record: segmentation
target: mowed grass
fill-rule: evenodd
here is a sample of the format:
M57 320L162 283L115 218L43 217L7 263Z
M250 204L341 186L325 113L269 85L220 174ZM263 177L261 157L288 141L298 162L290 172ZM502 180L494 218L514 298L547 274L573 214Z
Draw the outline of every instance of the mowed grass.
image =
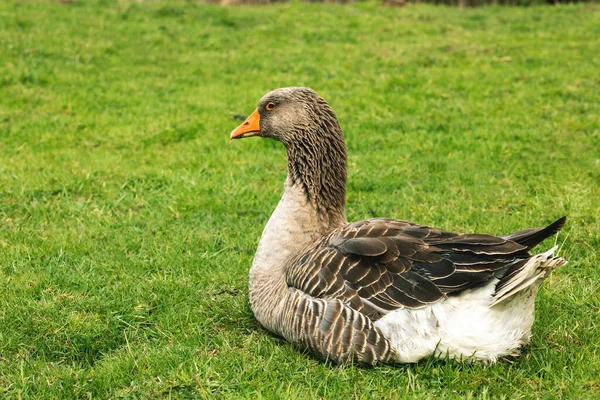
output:
M600 8L596 5L525 8L462 9L427 6L388 8L374 4L334 5L300 4L230 8L191 3L78 2L0 2L0 397L13 398L424 398L600 398ZM318 360L262 329L252 316L247 297L247 274L261 231L280 196L285 175L285 152L279 143L257 139L229 142L229 133L238 123L230 113L250 114L261 95L279 86L312 86L333 105L345 131L349 150L348 219L355 220L376 216L396 217L455 231L501 234L548 223L565 214L570 219L558 237L539 246L540 252L556 244L570 263L548 279L539 295L532 342L521 357L486 366L436 360L405 366L336 366Z

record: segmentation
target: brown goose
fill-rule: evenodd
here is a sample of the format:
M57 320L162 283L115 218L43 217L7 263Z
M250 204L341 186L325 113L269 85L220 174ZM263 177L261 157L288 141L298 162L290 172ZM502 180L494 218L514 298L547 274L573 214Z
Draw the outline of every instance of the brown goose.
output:
M458 234L403 221L379 218L350 223L345 220L345 202L347 158L344 137L334 112L325 100L310 88L293 87L274 90L261 99L256 110L230 134L232 139L259 136L281 141L287 149L288 173L282 198L264 229L250 272L249 285L251 307L257 319L265 328L334 362L356 361L368 364L380 362L415 362L430 355L493 362L499 357L518 354L520 347L529 341L534 315L534 298L541 283L553 269L567 262L552 255L554 250L531 256L528 251L558 231L565 223L564 217L544 228L528 229L501 237L479 234Z

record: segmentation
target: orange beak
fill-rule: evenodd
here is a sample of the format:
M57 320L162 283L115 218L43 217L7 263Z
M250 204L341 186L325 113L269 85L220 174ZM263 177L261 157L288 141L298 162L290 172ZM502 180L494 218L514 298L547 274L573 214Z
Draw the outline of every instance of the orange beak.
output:
M244 122L232 131L230 135L230 139L238 139L255 136L262 136L260 128L260 116L257 108Z

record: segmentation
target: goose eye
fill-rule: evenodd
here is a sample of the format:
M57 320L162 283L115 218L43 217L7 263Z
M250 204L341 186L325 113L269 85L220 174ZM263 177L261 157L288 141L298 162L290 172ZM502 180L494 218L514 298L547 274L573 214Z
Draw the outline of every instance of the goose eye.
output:
M275 103L271 102L270 102L266 105L265 109L269 111L274 109L276 107Z

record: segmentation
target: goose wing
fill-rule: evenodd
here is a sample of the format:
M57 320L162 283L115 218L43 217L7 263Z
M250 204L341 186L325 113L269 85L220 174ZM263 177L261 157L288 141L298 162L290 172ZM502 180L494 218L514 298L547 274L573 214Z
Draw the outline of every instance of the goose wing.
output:
M322 241L297 257L288 267L287 284L316 298L337 299L375 320L393 310L401 308L418 308L438 301L445 296L459 293L464 290L486 282L496 276L502 276L509 267L528 259L527 246L506 238L477 234L465 234L461 235L403 221L388 219L371 219L350 224L334 231Z

